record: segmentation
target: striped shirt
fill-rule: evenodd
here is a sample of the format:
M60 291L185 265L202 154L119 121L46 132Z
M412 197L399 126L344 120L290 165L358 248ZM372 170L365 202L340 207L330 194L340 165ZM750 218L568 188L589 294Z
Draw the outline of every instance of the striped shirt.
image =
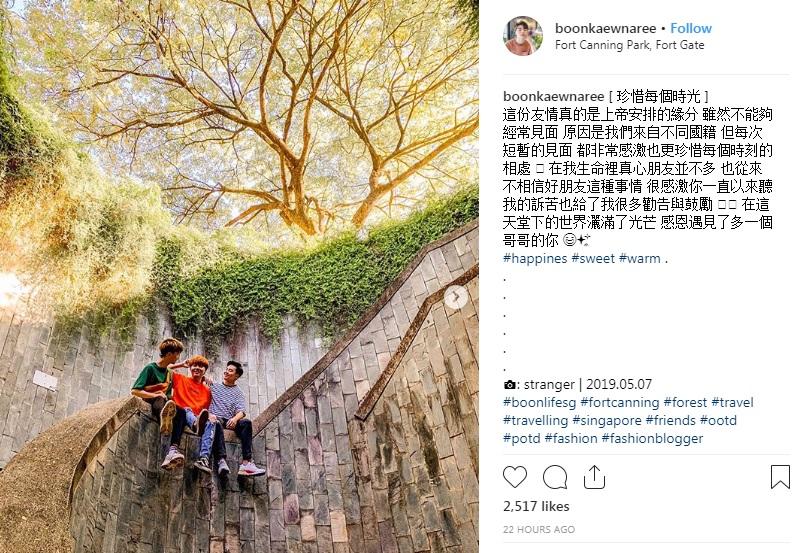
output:
M210 386L211 396L211 400L209 412L214 415L226 419L230 419L240 412L245 412L246 402L242 390L237 386L227 386L222 383L215 383Z

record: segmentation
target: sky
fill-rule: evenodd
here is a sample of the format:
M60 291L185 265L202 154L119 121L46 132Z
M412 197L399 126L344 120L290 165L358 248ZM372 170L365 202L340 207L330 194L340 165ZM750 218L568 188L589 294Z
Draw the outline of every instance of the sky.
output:
M14 12L18 14L21 14L26 4L26 0L5 0L5 4Z

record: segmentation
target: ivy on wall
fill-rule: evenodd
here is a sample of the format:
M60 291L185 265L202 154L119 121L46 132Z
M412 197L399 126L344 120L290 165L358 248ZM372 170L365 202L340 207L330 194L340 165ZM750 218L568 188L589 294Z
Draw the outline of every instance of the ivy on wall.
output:
M35 170L45 168L58 154L61 147L57 138L47 125L31 112L17 98L13 77L9 70L7 48L3 39L4 29L4 21L0 16L0 185L0 200L7 197L12 186L19 184L19 179L31 177Z
M186 335L200 334L209 346L231 335L237 327L253 317L259 321L262 332L273 339L279 337L285 316L293 316L299 324L317 323L328 337L336 336L353 324L425 245L478 217L478 188L471 186L446 199L437 200L424 210L401 222L383 225L371 231L365 240L352 233L341 236L310 251L284 252L219 263L186 275L184 246L176 239L160 241L153 276L156 292L169 308L177 332Z

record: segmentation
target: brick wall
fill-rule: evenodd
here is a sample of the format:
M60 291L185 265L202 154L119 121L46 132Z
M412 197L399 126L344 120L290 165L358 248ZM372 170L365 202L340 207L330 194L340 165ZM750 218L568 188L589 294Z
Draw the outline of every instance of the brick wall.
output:
M26 309L24 305L0 309L0 469L27 442L54 423L96 402L129 395L130 387L143 366L157 357L156 343L171 332L164 316L151 332L148 322L142 318L131 344L123 344L114 334L95 341L88 326L77 332L69 332L55 324L50 315ZM219 380L223 369L222 364L232 357L242 361L247 370L239 382L246 392L252 413L260 413L316 362L327 350L316 328L298 329L289 319L277 345L263 338L252 323L233 340L223 344L210 373ZM57 388L53 391L35 384L33 380L37 370L57 378ZM187 340L188 354L202 353L201 343Z
M444 239L412 265L353 329L256 418L255 461L269 469L266 476L253 479L236 478L237 465L232 463L233 476L224 482L187 468L171 475L159 470L163 444L158 445L155 422L142 412L130 419L91 462L75 488L71 527L77 551L218 552L394 552L427 551L472 552L477 551L478 463L478 228L474 224ZM443 288L454 280L466 287L471 300L461 309L452 309L441 301ZM195 438L185 438L189 464L195 457ZM238 462L238 444L231 443L230 459Z
M221 552L408 552L419 551L474 552L478 551L478 368L475 344L478 321L478 278L466 284L473 301L461 310L451 310L441 302L434 304L370 413L362 420L356 417L356 407L347 409L338 365L328 368L254 438L255 461L268 469L266 477L237 478L238 444L228 444L233 476L222 481L189 468L170 473L159 469L165 443L160 443L156 423L143 408L111 438L76 486L70 527L78 552L124 551L178 553ZM196 437L184 439L189 464L196 459Z

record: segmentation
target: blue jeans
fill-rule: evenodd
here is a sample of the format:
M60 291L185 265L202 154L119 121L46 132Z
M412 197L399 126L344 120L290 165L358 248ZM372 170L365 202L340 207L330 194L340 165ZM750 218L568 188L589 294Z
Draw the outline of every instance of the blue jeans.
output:
M216 426L208 421L205 427L200 440L200 457L209 457L210 449L210 445L214 439L214 427ZM185 409L186 417L186 425L193 427L198 417L189 409Z
M172 444L179 445L185 426L193 427L198 417L194 414L192 410L187 408L177 407L177 411L173 423L172 440ZM205 427L201 441L200 456L203 456L202 449L205 442L211 443L213 439L213 428L215 425L208 423ZM208 456L210 447L204 455Z
M226 457L226 447L224 437L224 432L228 419L217 417L217 423L208 423L202 437L200 449L200 456L209 457L212 448L214 457L218 460ZM242 448L242 459L245 461L252 461L252 424L250 419L240 419L233 430L240 440Z
M213 423L209 421L206 426L203 434L201 438L199 456L209 458L212 450L213 455L217 460L226 458L226 447L224 439L223 427L220 422Z

